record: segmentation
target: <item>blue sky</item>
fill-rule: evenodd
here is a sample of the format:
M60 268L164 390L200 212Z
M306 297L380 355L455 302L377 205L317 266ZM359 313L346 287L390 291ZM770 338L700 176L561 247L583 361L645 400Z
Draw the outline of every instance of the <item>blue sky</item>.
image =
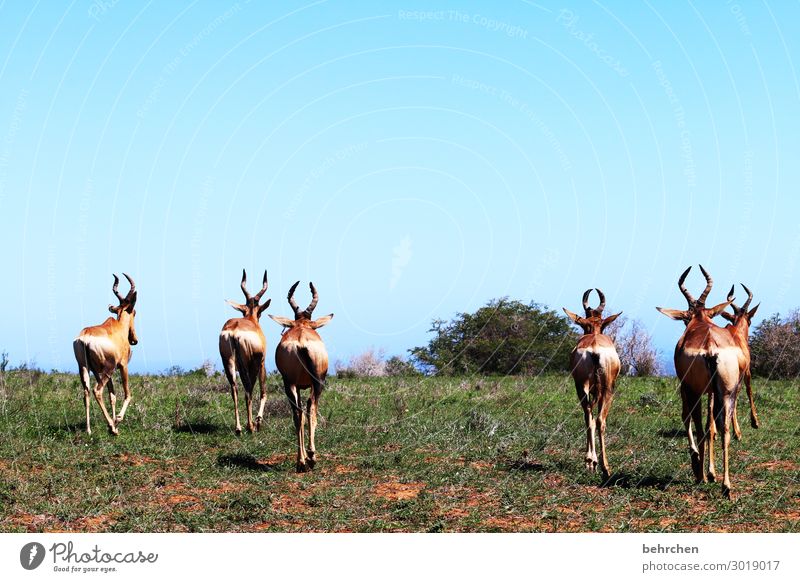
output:
M762 305L759 317L800 306L798 203L800 122L798 3L582 2L541 3L399 2L172 2L0 2L0 243L3 253L0 344L14 362L33 361L45 368L73 369L71 341L83 326L102 322L111 299L112 272L130 272L140 288L133 367L137 372L218 361L217 336L224 321L236 314L223 300L241 300L238 281L244 266L254 287L265 267L270 273L271 314L290 314L284 295L295 280L303 281L299 301L308 301L307 282L313 280L321 293L317 313L337 315L322 332L334 361L373 346L400 354L427 341L430 321L477 308L493 297L508 296L576 310L584 288L602 287L611 307L643 321L668 357L683 327L655 312L654 306L683 307L675 280L687 265L703 263L718 282L710 300L722 300L732 282L746 282ZM279 326L264 318L270 352L279 338ZM688 283L698 293L703 284L696 268Z

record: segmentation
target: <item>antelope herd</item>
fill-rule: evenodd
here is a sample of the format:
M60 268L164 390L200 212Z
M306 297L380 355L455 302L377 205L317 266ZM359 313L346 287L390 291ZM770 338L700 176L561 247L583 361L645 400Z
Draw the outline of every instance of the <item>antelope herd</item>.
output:
M749 309L754 295L742 284L748 298L741 308L734 303L734 286L723 303L707 309L706 302L714 284L711 275L700 265L707 286L696 300L684 285L691 266L679 277L678 286L688 303L687 310L657 308L662 314L685 323L685 329L676 346L674 358L682 404L682 420L687 432L692 468L696 482L715 481L714 442L716 433L721 434L723 462L722 495L731 497L729 462L731 423L737 439L742 437L736 417L736 400L743 381L749 398L751 425L758 429L759 423L751 389L749 327L759 305ZM316 330L330 322L334 314L311 319L319 298L314 283L308 283L312 296L309 306L302 311L293 297L299 281L290 288L287 298L295 318L268 316L284 328L274 356L292 412L297 442L296 471L312 470L317 462L315 440L318 406L328 372L328 355L323 341ZM125 298L118 293L119 278L115 275L112 289L120 304L108 306L113 315L100 325L84 328L72 343L84 392L87 433L91 433L90 420L90 392L94 393L111 433L117 435L131 400L127 369L132 346L138 344L134 325L137 291L133 278L124 274L131 287ZM571 373L584 415L586 434L585 464L588 470L596 473L598 465L606 481L611 475L605 442L606 425L621 364L613 339L603 332L621 313L603 317L606 301L603 292L595 288L601 302L595 309L589 306L590 289L583 294L584 317L563 308L569 319L584 330L570 356ZM227 302L243 316L226 321L219 336L219 350L233 399L236 435L242 432L238 407L237 373L245 392L248 431L261 430L266 400L266 339L258 321L272 300L261 301L268 287L266 270L259 293L249 295L245 270L240 284L246 303ZM112 374L119 368L124 392L123 404L118 415ZM252 394L257 380L260 386L258 413L253 422ZM725 328L713 324L713 318L720 315L730 322ZM703 430L702 397L707 396L706 426ZM103 399L103 389L108 386L110 415ZM309 396L304 407L301 391L309 388ZM91 391L90 372L97 380ZM305 425L309 425L307 449L305 439ZM594 444L599 440L599 458ZM707 447L708 467L704 473Z

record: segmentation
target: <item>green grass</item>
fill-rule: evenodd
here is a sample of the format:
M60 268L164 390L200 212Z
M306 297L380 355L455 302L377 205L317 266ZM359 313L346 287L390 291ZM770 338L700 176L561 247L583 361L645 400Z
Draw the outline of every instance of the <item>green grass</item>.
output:
M404 378L330 381L322 399L317 442L319 461L314 473L294 473L294 436L288 406L275 378L271 378L267 418L261 432L234 436L232 402L222 376L132 377L133 403L116 439L108 434L97 404L92 402L93 435L84 432L82 392L76 375L10 371L0 381L0 531L614 531L797 531L800 517L798 382L754 382L762 429L750 429L745 397L739 402L744 440L732 443L733 502L722 499L720 484L693 484L674 379L621 379L609 419L607 446L613 474L610 486L583 469L583 421L572 384L566 377L518 378Z

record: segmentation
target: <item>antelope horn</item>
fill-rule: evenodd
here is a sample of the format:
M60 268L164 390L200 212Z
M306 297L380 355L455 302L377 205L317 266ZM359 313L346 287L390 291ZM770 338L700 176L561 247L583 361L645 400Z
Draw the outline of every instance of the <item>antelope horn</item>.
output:
M318 295L317 291L312 282L310 282L309 285L312 294L312 298L311 302L304 312L310 318L312 313L316 306L318 302Z
M128 300L132 297L136 290L135 282L133 280L128 274L124 273L123 274L128 281L130 285L130 289L125 299Z
M589 296L592 290L593 289L587 289L583 295L582 302L583 302L583 306L587 315L588 316L591 310L590 306L589 305Z
M705 270L701 264L700 267L702 273L706 279L707 283L706 287L701 295L698 300L701 306L705 307L705 302L712 288L713 284L713 280L706 270Z
M262 287L262 289L256 294L254 298L255 298L256 302L259 302L264 294L268 287L268 284L267 271L265 270L263 278Z
M734 298L735 286L733 284L728 295L727 296L727 301L730 302L732 308L733 308L735 313L738 313L740 310L737 305L733 302Z
M683 273L679 279L678 285L680 290L688 301L690 307L692 307L696 301L686 287L684 283L686 278L691 270L692 267L690 265Z
M295 291L300 281L298 281L292 285L287 295L287 299L294 312L296 318L300 314L300 310L298 305L293 297Z
M247 280L246 279L246 272L244 268L240 285L247 302L251 299L251 297L246 287Z
M119 279L117 275L113 274L114 279L114 283L112 287L112 290L115 295L118 299L120 303L120 304L124 302L124 299L120 294L118 290L119 283Z
M600 289L594 289L596 290L598 294L600 299L600 303L597 309L597 311L602 312L605 308L606 304L606 300L605 297L603 293Z
M743 284L741 284L741 285L747 293L748 294L748 298L742 307L742 311L747 311L750 305L753 298L753 294L752 293L748 288L748 287Z

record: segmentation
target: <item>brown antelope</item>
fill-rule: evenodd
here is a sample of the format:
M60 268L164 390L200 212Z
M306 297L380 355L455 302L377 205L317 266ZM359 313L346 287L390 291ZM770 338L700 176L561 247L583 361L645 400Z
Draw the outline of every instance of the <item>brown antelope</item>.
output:
M598 459L595 447L595 429L598 433L600 444L600 466L605 480L611 475L605 447L606 420L613 400L615 383L620 370L620 361L613 340L603 332L607 326L619 317L621 312L603 319L602 314L606 304L604 294L596 288L600 301L599 306L594 309L589 306L589 295L593 289L588 289L583 296L584 318L564 308L564 311L573 322L582 328L584 333L571 353L570 365L579 401L583 409L586 428L586 448L585 461L587 469L595 473L598 465ZM596 427L592 417L594 405L597 405Z
M131 399L129 386L128 365L131 355L131 346L138 343L134 323L137 294L134 281L127 274L123 273L130 285L129 293L123 298L118 291L119 279L115 274L112 289L119 302L117 306L109 305L108 309L116 318L110 317L100 325L84 328L73 342L74 353L79 366L80 379L84 389L84 398L86 417L86 432L91 435L90 416L90 372L95 376L96 382L93 395L100 406L110 431L114 436L119 433L117 426L123 421ZM114 389L112 375L119 368L124 394L124 401L118 416L116 413L116 395ZM103 400L103 387L108 386L111 411L110 416Z
M268 287L267 273L265 269L261 290L254 296L250 295L246 287L246 273L244 268L240 285L246 301L243 305L229 300L225 301L244 316L230 319L224 324L219 337L219 349L227 379L230 385L235 412L235 431L238 436L242 431L238 406L238 391L236 383L237 369L244 388L247 411L247 428L250 433L261 428L266 400L266 375L265 366L266 340L258 320L271 302L269 298L264 304L259 305L261 299ZM257 379L260 385L260 400L258 413L254 426L252 412L252 394Z
M278 316L268 316L285 328L276 350L276 365L283 378L285 391L292 408L298 448L296 466L297 472L304 472L313 468L316 462L315 435L317 420L317 406L323 389L328 368L328 355L322 339L315 330L327 324L333 317L333 313L312 321L311 315L318 302L318 294L313 284L309 284L313 299L306 309L301 311L293 297L298 281L290 288L287 299L294 312L294 320ZM299 389L311 388L305 412ZM305 450L304 437L304 426L307 415L309 426L309 449Z
M730 425L734 405L746 362L746 356L729 331L714 324L712 318L722 313L731 303L733 298L712 308L705 308L705 302L713 286L713 280L704 268L699 266L706 280L706 286L700 297L696 301L686 288L684 282L692 267L687 268L679 279L679 288L688 302L688 310L656 308L662 313L673 319L683 321L687 327L676 345L674 360L676 371L680 380L680 390L682 401L682 415L688 438L693 472L697 483L716 480L714 460L713 440L710 435L712 422L716 424L716 430L722 434L724 476L722 489L724 497L731 498L729 467ZM704 432L702 425L702 394L708 394L707 428ZM708 442L709 467L708 476L703 471L705 447ZM701 436L699 451L695 439L692 423Z
M745 285L741 284L748 296L747 302L740 308L733 303L734 293L734 286L732 286L727 298L730 302L734 314L724 311L720 315L730 322L726 327L746 356L746 366L743 379L746 389L750 407L750 419L752 428L759 428L759 423L756 408L753 397L751 383L749 337L749 327L760 305L756 305L752 310L748 310L753 297L752 293ZM741 430L738 423L736 401L734 401L733 418L734 433L737 439L741 439Z

